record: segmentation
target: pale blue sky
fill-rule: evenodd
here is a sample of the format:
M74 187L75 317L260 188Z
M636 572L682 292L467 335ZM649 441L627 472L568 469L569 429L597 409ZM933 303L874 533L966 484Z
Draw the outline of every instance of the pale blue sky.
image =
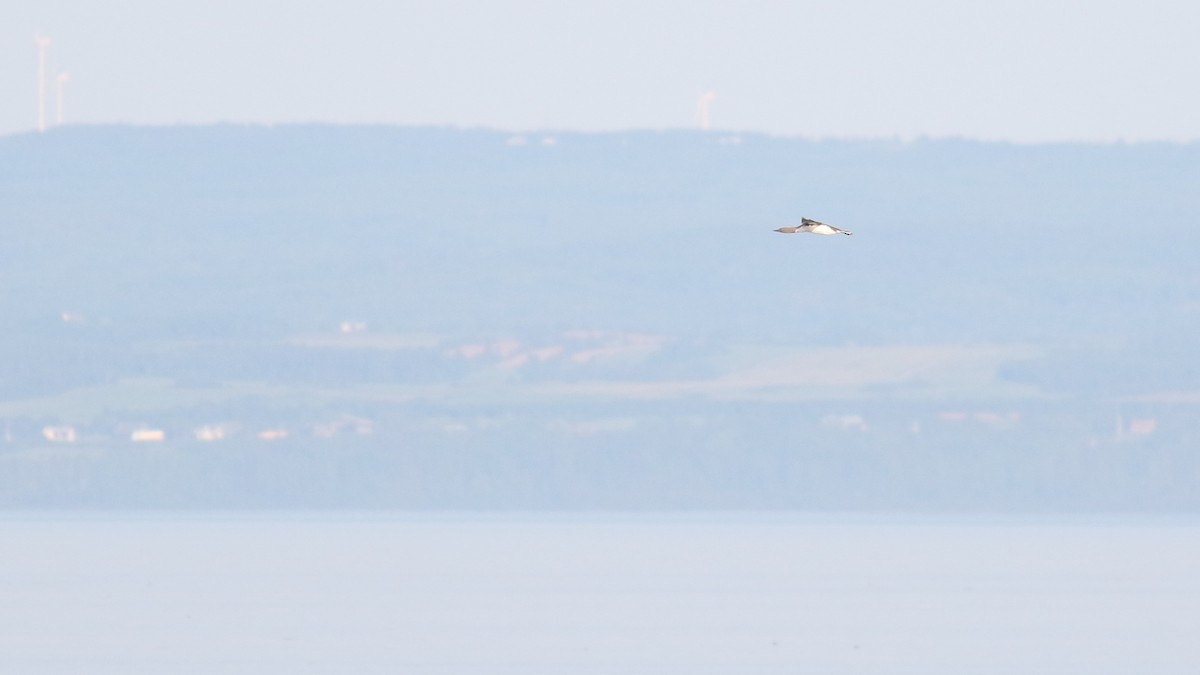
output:
M1200 140L1200 3L1159 1L839 2L614 0L466 2L210 0L204 2L51 0L5 2L0 35L0 134L30 131L37 125L36 32L51 38L47 92L47 121L56 116L54 74L69 71L64 111L67 123L202 124L222 121L260 123L306 122L428 124L510 129L607 130L696 127L696 99L709 88L718 94L711 110L714 128L805 137L962 137L1024 141Z

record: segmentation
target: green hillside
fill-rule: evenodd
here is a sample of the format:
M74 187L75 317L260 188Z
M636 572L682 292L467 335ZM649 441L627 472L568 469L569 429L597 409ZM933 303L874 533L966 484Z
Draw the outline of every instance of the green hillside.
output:
M1200 234L1200 145L1018 145L956 141L818 141L696 132L585 134L382 127L218 126L189 128L73 127L0 139L0 419L5 425L3 504L175 505L357 503L421 506L719 506L831 508L1193 508L1200 375L1190 337L1200 333ZM853 230L854 237L783 236L770 231L804 215ZM260 501L216 485L234 475L269 488ZM131 437L139 428L164 431L147 456ZM73 441L49 440L46 429L70 427ZM424 484L409 500L388 487ZM220 427L222 438L202 442L200 430Z

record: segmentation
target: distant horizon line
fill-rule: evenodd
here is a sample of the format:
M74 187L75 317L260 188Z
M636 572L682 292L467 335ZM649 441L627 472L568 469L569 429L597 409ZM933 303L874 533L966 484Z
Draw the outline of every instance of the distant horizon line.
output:
M629 134L685 134L723 139L746 137L798 142L885 143L907 145L929 142L957 142L981 144L1022 146L1119 146L1152 145L1187 146L1200 144L1200 138L1187 140L1155 139L1130 140L1122 138L1107 140L1066 139L1033 141L950 135L940 136L931 134L879 136L812 136L751 130L723 129L701 129L693 127L636 127L608 130L591 130L556 128L511 129L481 125L469 126L454 124L369 122L292 121L284 122L243 122L226 120L206 123L150 123L116 122L74 123L49 126L43 131L33 128L25 130L0 133L0 141L15 138L59 133L67 129L76 130L110 128L156 130L228 128L261 129L319 127L350 129L440 130L467 133L487 133L512 137L533 136L617 136Z

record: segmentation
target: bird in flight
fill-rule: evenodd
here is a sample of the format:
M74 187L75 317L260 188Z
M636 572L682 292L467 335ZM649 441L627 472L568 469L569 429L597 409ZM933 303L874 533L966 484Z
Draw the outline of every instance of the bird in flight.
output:
M841 234L848 235L853 235L851 231L840 229L818 221L806 218L802 218L802 223L798 226L791 226L778 228L773 231L787 234L806 233L825 235Z

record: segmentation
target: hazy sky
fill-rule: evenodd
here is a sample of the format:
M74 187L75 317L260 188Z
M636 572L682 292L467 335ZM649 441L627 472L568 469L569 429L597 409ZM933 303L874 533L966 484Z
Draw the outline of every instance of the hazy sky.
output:
M221 121L428 124L512 129L609 130L695 127L697 98L708 89L717 92L710 112L714 128L810 137L955 136L1022 141L1200 139L1200 2L1037 0L961 2L575 0L571 1L506 0L497 2L352 0L333 2L222 0L184 3L159 0L5 0L0 32L0 135L33 130L38 118L36 33L48 36L47 121L56 117L55 76L67 71L64 114L67 123L203 124Z

